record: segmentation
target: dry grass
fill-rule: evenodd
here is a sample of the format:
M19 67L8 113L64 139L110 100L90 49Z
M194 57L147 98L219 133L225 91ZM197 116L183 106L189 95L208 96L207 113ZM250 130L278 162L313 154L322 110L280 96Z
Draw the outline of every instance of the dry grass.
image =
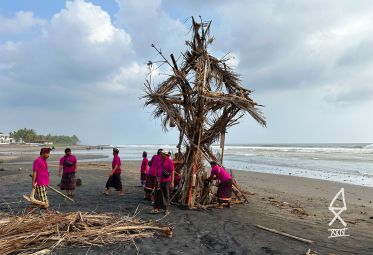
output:
M0 226L0 254L10 254L16 252L47 249L52 250L57 247L66 246L99 246L109 244L120 243L133 240L139 238L147 238L151 237L157 232L163 233L170 237L172 236L172 227L168 226L163 226L150 221L143 221L134 217L127 216L123 217L112 214L97 214L77 212L60 214L55 213L38 215L36 214L27 214L19 216L5 215L1 215Z

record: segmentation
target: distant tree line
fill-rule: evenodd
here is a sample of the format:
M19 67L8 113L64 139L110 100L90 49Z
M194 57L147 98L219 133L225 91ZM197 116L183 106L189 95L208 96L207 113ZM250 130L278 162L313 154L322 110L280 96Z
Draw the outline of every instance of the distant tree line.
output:
M24 128L13 132L10 132L10 137L14 138L17 142L21 137L24 142L29 143L38 143L51 142L54 144L64 144L75 145L79 142L79 138L75 135L71 136L61 135L50 135L52 134L45 135L41 135L37 134L35 130L31 129Z

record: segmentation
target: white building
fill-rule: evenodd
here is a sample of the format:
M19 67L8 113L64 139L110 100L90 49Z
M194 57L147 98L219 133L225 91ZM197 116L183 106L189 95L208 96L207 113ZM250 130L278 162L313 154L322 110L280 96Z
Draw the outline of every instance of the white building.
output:
M10 138L9 134L0 133L0 144L7 144L14 143L14 139L12 138Z

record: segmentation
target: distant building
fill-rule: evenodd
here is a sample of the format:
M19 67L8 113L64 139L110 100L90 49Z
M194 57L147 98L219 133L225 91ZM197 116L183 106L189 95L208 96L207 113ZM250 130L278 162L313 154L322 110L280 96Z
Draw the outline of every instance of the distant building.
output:
M14 139L9 137L11 136L8 134L0 133L0 144L9 144L14 143Z

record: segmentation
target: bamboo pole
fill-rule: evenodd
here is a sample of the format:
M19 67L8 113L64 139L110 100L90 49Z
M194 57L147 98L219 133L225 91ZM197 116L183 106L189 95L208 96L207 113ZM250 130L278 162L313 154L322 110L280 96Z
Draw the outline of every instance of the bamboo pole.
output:
M73 202L75 202L73 199L67 196L61 192L50 186L47 186L48 188L60 195L69 200Z
M259 225L254 225L258 228L274 233L284 236L300 241L310 244L311 244L315 243L311 240L306 239L293 235L283 232L273 229L269 228Z

